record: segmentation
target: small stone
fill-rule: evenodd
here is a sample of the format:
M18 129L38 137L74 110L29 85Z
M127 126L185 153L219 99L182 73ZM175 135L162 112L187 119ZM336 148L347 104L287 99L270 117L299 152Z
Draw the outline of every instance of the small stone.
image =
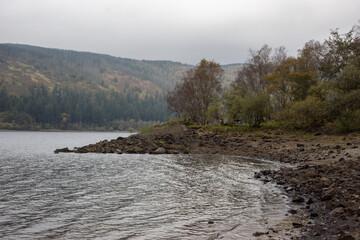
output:
M298 211L294 209L290 209L288 212L291 214L296 214L297 212Z
M341 225L337 227L339 230L348 230L350 228L348 224L343 224L345 225Z
M332 195L328 194L326 194L322 196L321 199L323 201L327 201L331 199L332 197Z
M300 184L300 181L296 178L291 178L289 181L290 183L295 184Z
M293 224L294 228L301 228L302 227L302 223L296 222L291 223Z
M335 215L344 213L344 208L340 207L339 207L337 208L336 208L333 210L331 212L332 215Z
M312 217L318 217L318 213L314 212L309 215Z
M258 179L262 177L262 173L261 172L257 172L255 173L254 174L254 178Z
M305 199L303 197L299 196L295 196L292 198L292 202L297 203L301 203L305 201Z
M355 238L353 236L349 235L345 235L343 236L338 238L338 240L355 240Z
M254 238L255 237L257 237L267 234L263 232L257 232L253 233Z

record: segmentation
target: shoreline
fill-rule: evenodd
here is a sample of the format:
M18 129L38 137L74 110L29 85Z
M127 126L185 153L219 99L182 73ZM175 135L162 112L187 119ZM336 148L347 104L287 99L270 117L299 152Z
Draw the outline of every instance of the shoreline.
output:
M134 131L135 132L125 131L127 130L121 131L109 131L91 130L70 130L52 129L45 129L33 130L27 129L29 130L23 129L0 129L0 132L95 132L112 133L125 133L138 134L138 132Z
M191 129L179 124L164 128L160 127L151 133L143 133L132 135L127 138L119 138L109 141L103 141L71 150L67 148L55 150L55 153L64 152L86 153L91 152L98 153L179 154L219 154L243 156L251 158L259 158L293 164L292 168L282 168L277 171L266 170L254 174L254 177L266 182L273 182L288 195L294 204L303 204L298 210L292 209L289 216L300 220L292 222L292 229L294 233L288 233L295 239L360 239L360 137L356 134L337 136L331 136L319 134L294 135L276 131L267 130L260 132L242 132L234 131L224 132L216 130L199 129ZM254 233L255 237L270 239L277 233L270 231L266 233Z

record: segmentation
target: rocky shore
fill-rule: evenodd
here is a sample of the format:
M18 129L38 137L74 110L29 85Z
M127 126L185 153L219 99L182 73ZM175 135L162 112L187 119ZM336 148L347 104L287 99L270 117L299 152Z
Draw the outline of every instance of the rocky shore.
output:
M277 171L263 171L255 174L255 178L262 180L265 184L271 181L276 183L286 191L294 203L303 204L297 209L292 209L288 215L299 216L300 220L292 222L292 227L300 230L300 236L289 236L289 239L360 239L360 137L355 134L343 136L328 136L320 133L312 134L291 134L282 132L278 130L271 131L245 132L198 128L188 128L178 123L164 128L160 127L149 133L138 134L125 138L120 138L109 141L104 141L73 149L64 148L55 150L55 153L64 152L87 153L115 153L120 154L124 153L151 154L199 154L204 153L209 154L227 154L269 159L294 164L293 168L283 168ZM275 239L270 231L259 235L262 239Z

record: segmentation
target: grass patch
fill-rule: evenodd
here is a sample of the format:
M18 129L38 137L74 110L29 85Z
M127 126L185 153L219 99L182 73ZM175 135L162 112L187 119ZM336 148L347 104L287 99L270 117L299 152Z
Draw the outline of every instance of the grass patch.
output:
M262 126L255 128L256 127L252 127L248 124L246 124L231 126L221 125L217 126L209 125L189 125L188 127L191 129L202 129L210 131L227 132L253 132L269 130L277 130L282 128L281 124L277 123L273 123L269 122L270 123L264 123L260 125Z
M144 126L140 128L139 131L144 134L149 133L153 131L153 127L151 126Z

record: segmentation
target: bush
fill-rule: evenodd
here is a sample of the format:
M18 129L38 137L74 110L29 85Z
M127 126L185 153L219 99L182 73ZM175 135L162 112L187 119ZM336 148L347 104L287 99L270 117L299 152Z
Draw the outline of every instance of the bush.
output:
M360 131L360 109L358 110L353 111L346 109L348 110L343 111L339 117L338 118L338 119L333 122L328 124L328 128L329 127L334 130L334 131L343 133L345 132Z
M279 113L277 117L283 124L288 126L292 128L299 129L308 130L323 126L325 122L327 114L326 106L325 102L322 101L317 98L310 96L308 96L305 100L296 102L291 105L289 109L286 109Z
M212 125L222 125L224 122L225 115L224 106L218 101L217 101L211 105L206 113L207 118L207 122Z
M267 94L263 93L259 93L257 94L249 94L243 98L240 102L241 108L241 117L244 121L246 123L253 127L260 127L260 124L264 122L271 117L270 116L272 109L269 96Z
M149 133L153 131L153 127L151 126L142 126L144 127L140 127L140 129L139 129L141 133L146 134L144 133Z
M225 104L227 108L228 124L232 125L238 123L246 123L253 127L259 127L261 123L262 123L269 119L272 112L272 108L270 98L267 94L262 92L258 93L248 93L243 97L234 91L228 94Z
M0 129L4 129L13 130L14 129L14 125L11 123L6 123L8 122L4 123L0 122Z

